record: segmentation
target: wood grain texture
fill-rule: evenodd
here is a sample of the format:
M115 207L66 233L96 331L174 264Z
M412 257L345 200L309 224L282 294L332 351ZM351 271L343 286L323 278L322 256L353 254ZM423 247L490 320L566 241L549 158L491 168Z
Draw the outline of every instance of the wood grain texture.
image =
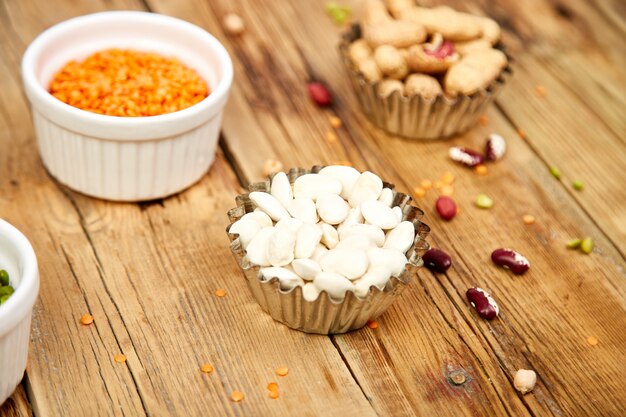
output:
M32 411L30 405L26 396L24 387L20 385L13 394L13 395L6 400L0 407L0 416L7 417L33 417Z
M491 123L447 142L423 143L391 137L371 125L361 113L335 49L340 31L323 12L323 1L287 2L177 0L50 2L41 1L0 3L0 144L0 215L27 233L36 249L42 271L41 297L35 309L28 379L33 410L36 416L165 415L522 416L624 415L626 338L626 288L624 270L624 176L623 59L624 21L614 15L624 8L618 1L595 5L580 1L558 3L546 0L449 2L457 7L497 17L507 28L506 39L516 55L516 75L488 116ZM110 8L145 8L184 18L213 32L227 47L235 64L236 80L224 120L223 150L209 174L197 185L175 197L142 205L108 203L81 196L54 182L41 167L19 78L19 59L27 43L45 27L74 15ZM450 223L439 220L434 210L435 190L417 201L433 231L430 242L452 254L455 266L443 275L421 270L408 290L379 321L380 327L329 338L301 334L271 321L254 302L226 246L225 215L239 186L235 173L244 182L258 181L266 158L278 158L288 167L350 160L357 168L373 170L405 192L425 178L434 180L447 171L455 174L455 196L462 212ZM508 138L509 152L503 161L489 166L489 175L481 177L446 160L447 147L458 144L481 149L485 136L495 130ZM464 298L465 289L475 284L489 290L500 304L501 318L488 323L477 317ZM488 256L493 249L510 245L531 259L532 269L520 278L492 265ZM319 78L330 86L336 101L330 110L316 109L306 94L306 81ZM517 368L536 369L540 380L532 394L521 396L511 386ZM244 17L248 30L240 37L225 36L220 17L232 10ZM597 247L590 256L564 249L568 238L593 235ZM9 406L0 408L0 415L31 415L21 386ZM480 211L471 203L479 192L486 192L497 202L490 211ZM326 141L330 115L339 115L344 123L335 142ZM281 398L269 400L265 387L269 381L279 382ZM566 180L557 183L546 171L549 165L558 165ZM568 182L580 177L588 188L582 193L572 192ZM87 311L96 317L95 325L83 327L77 321ZM246 393L243 403L233 404L228 397L234 388ZM208 376L198 372L200 363L211 362L217 370ZM272 372L277 366L289 366L289 376L280 379ZM528 212L537 218L536 225L524 226L520 217ZM549 94L539 99L532 90L541 83ZM129 359L122 365L111 360L120 351ZM461 372L466 381L456 386L450 377ZM515 137L517 127L528 133L526 142ZM224 299L212 295L217 287L228 290ZM585 343L588 335L600 339L594 348Z
M38 158L26 104L19 87L18 64L23 39L27 40L44 26L1 32L3 49L0 65L3 74L2 117L0 121L0 142L7 151L0 154L1 184L0 215L24 232L32 242L39 259L42 280L40 298L35 306L28 376L36 416L164 415L335 415L375 415L329 337L304 335L273 323L252 298L230 253L225 228L227 221L226 211L232 206L240 185L220 154L208 175L190 190L163 202L148 204L112 204L81 196L56 183L46 174ZM266 386L271 380L279 382L281 397L277 401L268 398ZM232 390L242 390L247 398L239 404L229 400ZM87 311L95 317L94 324L85 328L78 320ZM216 370L208 376L199 372L201 363L212 363ZM273 371L280 366L289 366L290 374L280 379ZM77 14L82 11L66 3L60 15ZM116 363L112 357L119 352L127 356L126 363ZM212 295L218 287L228 290L224 299ZM37 22L37 7L26 11Z
M147 2L153 10L190 19L212 31L226 44L235 59L237 85L225 122L225 143L247 182L259 179L265 158L278 157L287 168L349 159L359 169L372 169L407 191L424 178L435 179L447 170L456 174L456 197L463 212L451 223L440 222L433 211L434 191L418 202L427 212L427 222L433 226L432 242L454 255L455 267L444 277L421 271L415 285L381 319L381 328L334 337L366 395L380 415L431 415L438 412L456 415L569 415L592 414L596 409L613 416L622 411L612 398L623 398L624 385L617 376L620 371L611 366L626 355L621 329L625 326L623 256L605 235L613 232L599 226L622 221L610 216L619 211L622 192L606 181L584 178L604 199L605 222L587 217L587 206L548 174L544 151L517 138L510 116L494 108L489 114L492 123L449 142L424 144L390 137L372 126L363 117L343 73L336 51L339 31L324 14L322 4L313 2L273 9L251 1L217 2L196 9L193 2L173 3L161 0ZM509 139L510 150L504 162L490 166L490 176L479 177L447 160L446 148L456 143L481 148L486 134L496 130ZM490 324L476 318L464 299L465 289L478 284L493 292L503 308L502 318ZM520 279L490 264L489 255L494 248L513 245L531 259L532 271ZM318 110L306 97L306 80L320 79L330 85L336 103L332 110ZM513 373L520 367L534 369L541 375L539 385L533 395L521 397L511 388ZM219 25L220 17L233 10L241 14L249 25L244 36L229 39ZM564 249L564 241L578 235L594 235L599 248L590 258ZM619 145L609 133L603 136L609 150L589 153L595 164L620 164ZM324 133L330 129L327 118L336 112L344 121L337 144L324 141ZM488 192L497 202L491 211L478 211L471 202L479 192ZM550 150L561 170L571 166L564 146L551 145ZM447 375L462 368L470 381L460 388L450 384ZM588 335L599 335L607 343L592 349L585 341ZM537 121L545 131L561 113L555 112ZM522 80L528 98L542 79ZM537 216L537 225L524 226L520 217L527 212ZM583 108L586 117L601 125L590 108ZM571 108L561 108L565 121L574 118ZM532 106L519 98L518 106ZM623 182L623 175L616 175L614 180Z

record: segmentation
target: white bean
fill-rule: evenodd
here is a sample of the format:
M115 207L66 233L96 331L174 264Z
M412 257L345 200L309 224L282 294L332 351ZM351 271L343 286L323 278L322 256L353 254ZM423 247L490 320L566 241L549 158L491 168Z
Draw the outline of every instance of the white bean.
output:
M311 259L295 259L291 264L296 274L305 280L312 281L318 273L322 272L320 265L315 261Z
M278 221L284 218L290 217L289 214L285 208L275 197L270 194L263 192L251 192L249 195L250 199L264 212L272 219L275 221Z
M354 185L360 174L359 171L352 167L346 166L336 165L328 166L320 170L318 174L329 176L341 182L342 186L341 197L347 200Z
M376 175L368 171L361 173L356 181L352 189L348 200L350 205L353 207L357 207L363 202L371 200L377 200L382 192L383 186L382 180Z
M392 209L384 203L376 200L362 202L361 209L363 216L368 223L386 230L392 229L398 225L399 221L396 215Z
M308 258L312 257L322 237L322 232L321 228L314 224L308 223L304 223L300 228L297 233L295 248L295 258Z
M321 291L326 291L330 297L337 299L343 299L347 291L354 291L354 286L351 281L337 273L329 272L321 272L314 278L313 284Z
M337 194L325 194L320 196L319 196L316 202L317 211L321 219L325 222L332 225L336 225L344 221L349 213L350 207L348 203Z
M296 233L288 227L275 227L267 242L267 259L272 266L284 266L290 264L294 258L294 251L296 239Z
M292 192L291 185L287 176L284 172L279 172L272 178L270 190L271 195L275 197L283 206L284 208L288 208L289 204L293 198L293 194Z
M331 249L320 259L320 265L323 271L328 272L335 272L351 280L359 278L367 271L369 264L367 252L357 249Z
M309 198L315 200L321 195L326 194L340 194L342 190L342 186L341 182L329 176L314 174L306 174L297 178L294 183L293 190L294 197L299 198Z
M294 198L289 204L287 208L289 213L295 218L299 219L306 223L317 223L318 219L315 202L309 198Z
M413 245L415 238L415 229L413 223L406 221L400 223L393 229L387 233L383 247L386 249L393 249L398 251L404 253Z
M404 271L407 260L406 256L402 253L396 250L388 249L375 248L369 250L367 254L371 267L382 266L389 270L393 276L399 276Z

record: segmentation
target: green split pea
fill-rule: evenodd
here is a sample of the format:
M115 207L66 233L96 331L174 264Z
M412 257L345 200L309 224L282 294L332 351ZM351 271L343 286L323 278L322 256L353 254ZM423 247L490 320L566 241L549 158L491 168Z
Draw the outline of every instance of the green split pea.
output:
M0 305L4 303L14 292L14 288L9 284L9 273L5 270L0 270Z

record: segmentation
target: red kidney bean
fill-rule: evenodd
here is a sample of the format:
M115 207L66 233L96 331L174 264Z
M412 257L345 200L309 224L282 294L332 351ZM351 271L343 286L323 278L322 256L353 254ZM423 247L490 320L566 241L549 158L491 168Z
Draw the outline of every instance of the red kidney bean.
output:
M443 273L448 270L452 263L450 256L442 250L433 248L424 253L422 258L426 267L433 271Z
M329 106L332 102L332 97L325 85L319 82L312 82L308 84L308 90L311 98L318 106L323 107Z
M475 309L480 316L486 319L490 320L496 317L499 313L499 307L491 296L487 292L482 289L478 287L474 287L467 290L466 295L470 303Z
M447 196L440 196L436 201L436 209L441 218L445 220L449 221L454 218L457 213L457 207L455 201L451 197Z
M496 161L502 158L506 151L506 143L503 137L494 133L489 135L487 140L486 147L486 159L490 161Z
M491 257L492 261L497 265L510 269L515 275L520 275L524 273L529 269L530 265L528 260L524 256L517 252L511 249L507 248L500 248L502 249L497 249L492 252Z
M455 50L452 42L445 40L438 47L434 49L424 49L424 53L431 56L441 59L444 59L454 54Z
M474 167L483 163L485 158L479 153L473 150L467 148L461 147L451 147L448 153L450 158L456 162L460 163L469 167Z

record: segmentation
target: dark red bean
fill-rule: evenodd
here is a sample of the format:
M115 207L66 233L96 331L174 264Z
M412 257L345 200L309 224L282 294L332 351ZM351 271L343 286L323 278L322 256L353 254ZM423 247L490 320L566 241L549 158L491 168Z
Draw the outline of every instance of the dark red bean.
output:
M317 105L321 107L325 107L331 105L332 101L332 97L325 85L319 82L312 82L308 84L308 90L311 98Z
M455 161L469 167L474 167L484 163L484 157L479 153L473 150L467 148L461 147L451 147L448 153L450 158Z
M503 137L495 133L488 136L486 147L486 156L487 160L492 161L497 161L503 157L506 151L506 143Z
M436 210L442 219L449 221L456 216L457 212L457 207L455 201L451 197L445 196L440 196L436 201Z
M428 250L423 256L422 258L426 267L433 271L443 273L448 270L452 263L450 256L442 250L433 248Z
M490 320L496 317L499 313L499 308L494 300L487 292L482 289L477 287L474 287L467 290L466 295L470 303L475 309L480 316L486 319Z
M517 252L511 249L507 248L500 248L502 249L497 249L492 252L491 257L492 261L497 265L510 269L515 275L520 275L524 273L529 269L530 265L528 260L524 256Z

